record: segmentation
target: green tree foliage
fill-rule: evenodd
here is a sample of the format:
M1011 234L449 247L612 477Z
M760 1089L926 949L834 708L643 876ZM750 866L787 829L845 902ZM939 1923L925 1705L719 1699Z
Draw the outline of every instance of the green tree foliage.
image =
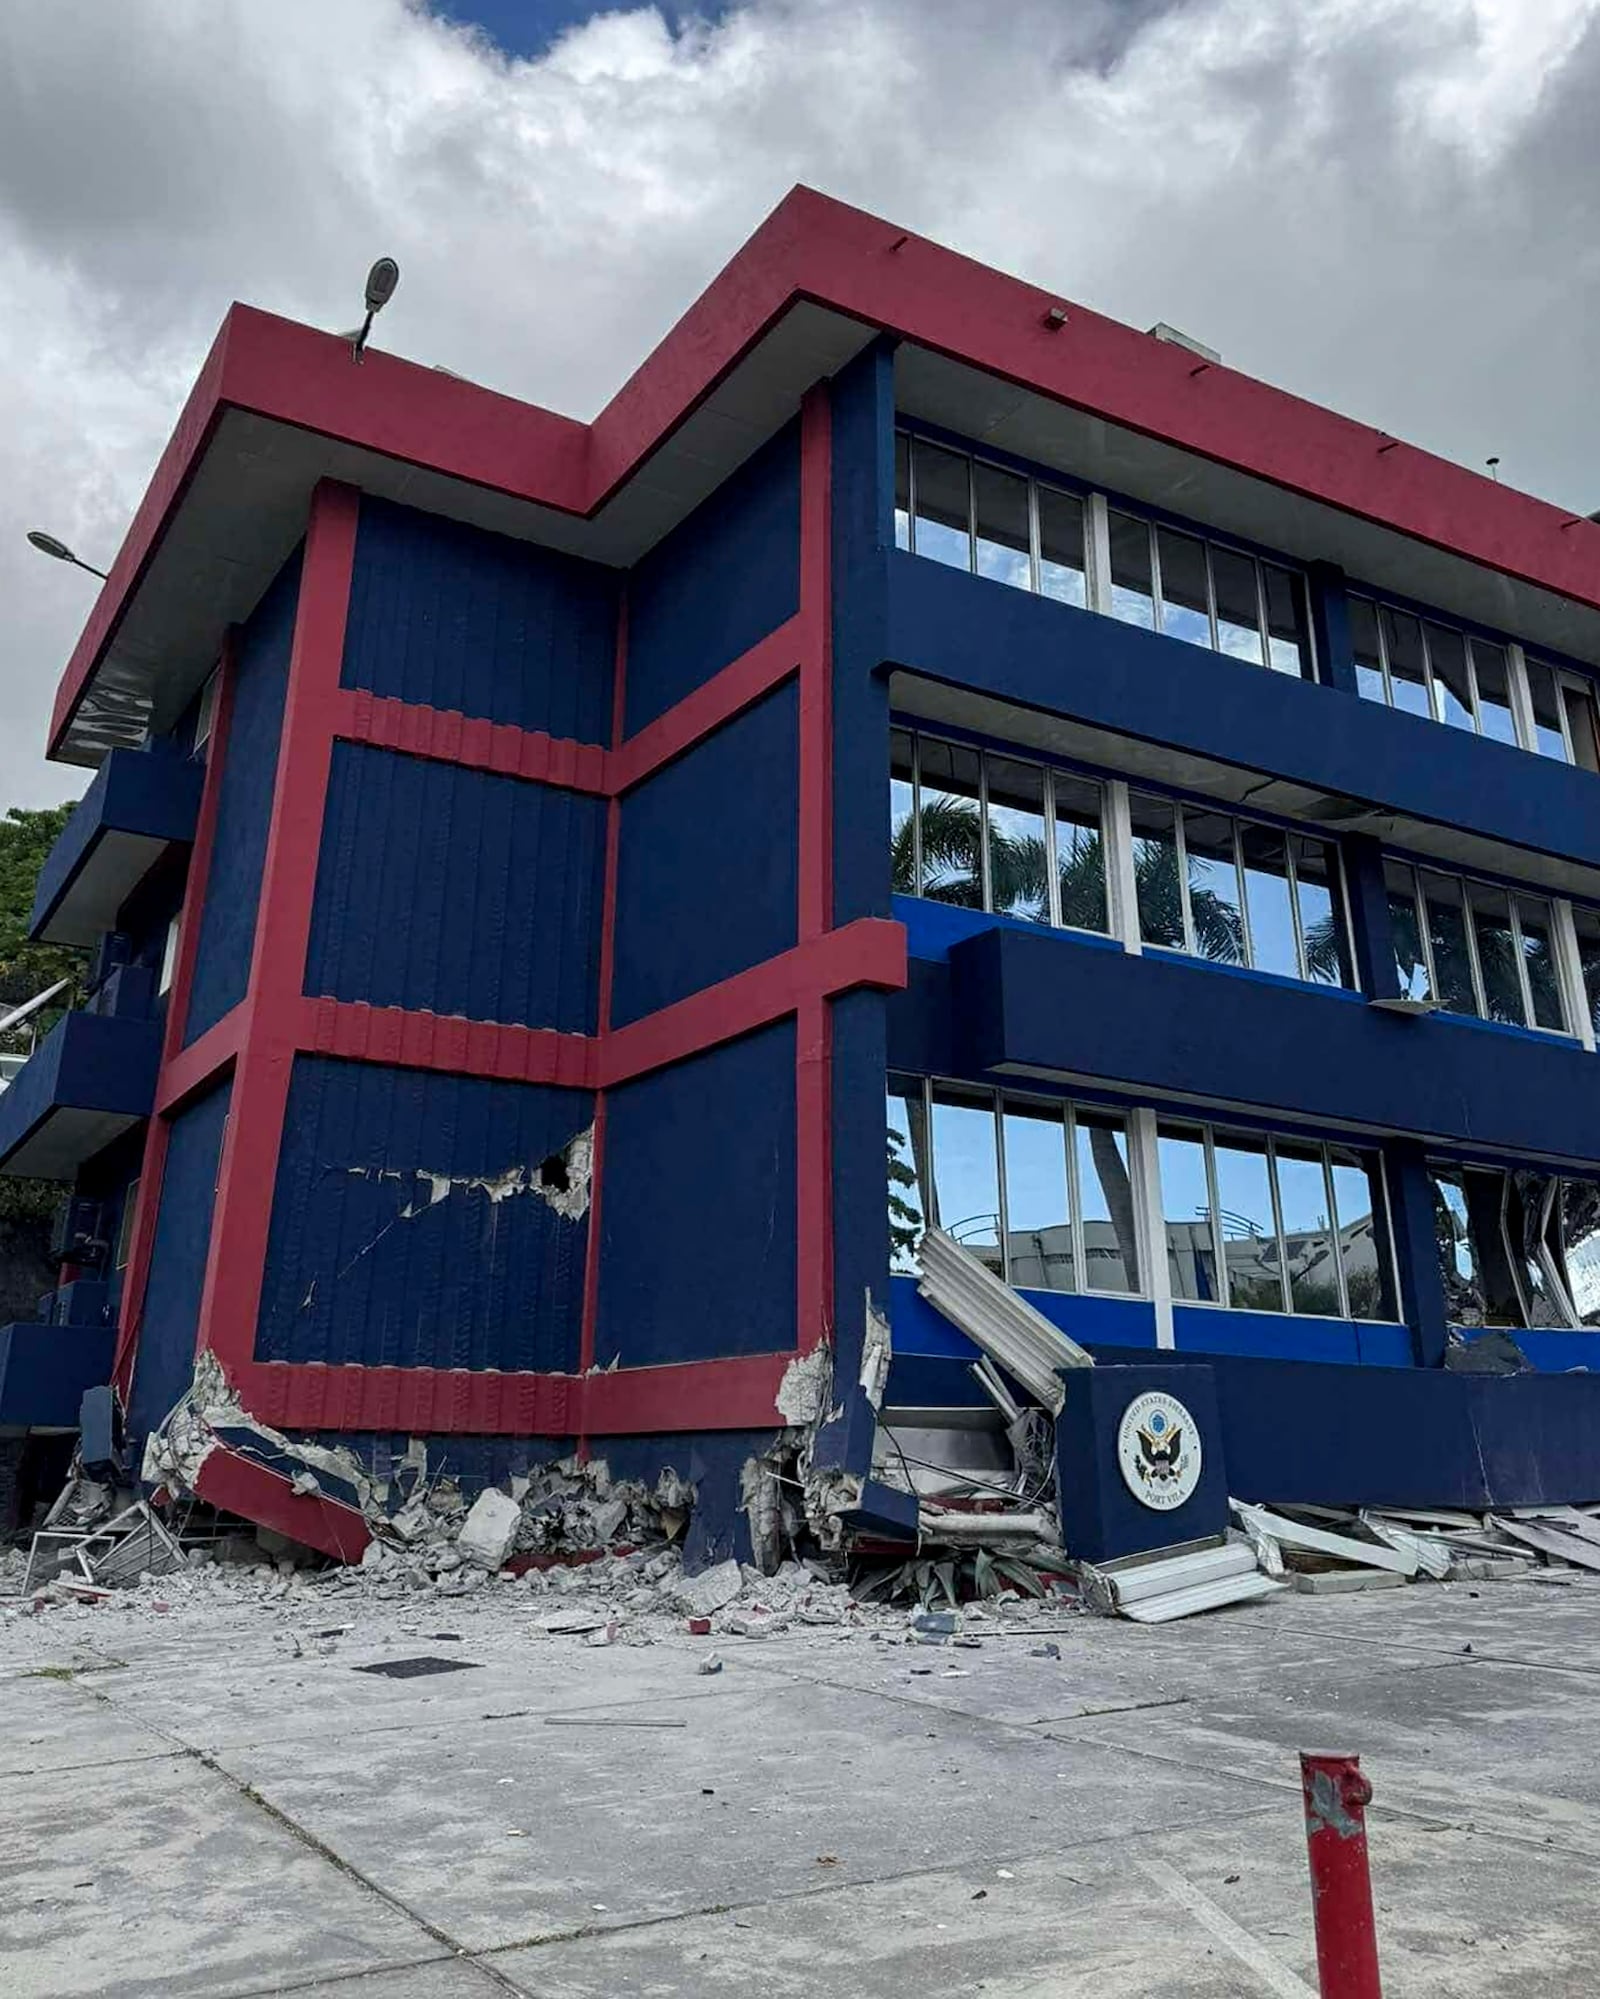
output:
M25 1029L0 1039L0 1051L27 1051L33 1031L49 1025L75 996L82 979L83 954L76 949L30 943L26 934L39 871L74 808L71 802L56 807L34 810L13 807L0 818L0 1015L65 978L72 982L59 1003ZM59 1198L61 1189L50 1183L0 1177L0 1219L48 1219Z

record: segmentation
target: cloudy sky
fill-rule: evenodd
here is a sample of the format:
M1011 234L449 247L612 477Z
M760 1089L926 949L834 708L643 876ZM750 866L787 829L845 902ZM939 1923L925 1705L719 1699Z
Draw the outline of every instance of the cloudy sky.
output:
M84 779L41 758L50 695L97 586L30 551L23 531L42 525L107 567L219 318L236 297L331 328L351 325L372 256L397 256L403 285L379 326L382 344L578 416L591 416L785 189L800 179L1140 326L1165 318L1224 350L1229 362L1474 466L1498 452L1505 480L1582 511L1600 506L1600 0L935 0L769 0L601 11L573 0L114 0L4 0L0 24L0 807L73 796Z

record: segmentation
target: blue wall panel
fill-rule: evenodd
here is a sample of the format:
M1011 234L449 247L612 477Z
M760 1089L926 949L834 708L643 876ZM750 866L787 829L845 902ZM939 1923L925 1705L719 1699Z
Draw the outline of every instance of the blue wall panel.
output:
M795 1029L787 1020L617 1089L608 1096L596 1361L636 1366L793 1349L796 1339Z
M193 1373L200 1302L210 1238L216 1179L232 1082L225 1083L181 1112L171 1123L129 1407L129 1432L137 1438L156 1425L189 1387Z
M609 741L619 585L616 571L376 499L362 498L342 675L344 686L587 742Z
M306 972L307 993L578 1032L594 1029L607 808L603 799L342 742L334 747Z
M617 945L612 1024L622 1025L790 948L796 942L798 878L798 695L793 679L625 796L621 813L617 899Z
M587 1219L567 1220L525 1183L593 1120L592 1098L581 1092L302 1056L295 1061L274 1196L256 1348L260 1359L416 1367L562 1371L574 1367L578 1356ZM521 1173L524 1185L497 1198L483 1184Z
M625 678L626 733L631 734L659 716L794 614L799 604L799 427L797 419L770 441L637 565L629 581L627 660Z
M249 978L253 940L271 813L299 585L300 559L298 554L283 568L240 634L236 651L233 703L221 777L218 811L185 1035L190 1043L243 999Z

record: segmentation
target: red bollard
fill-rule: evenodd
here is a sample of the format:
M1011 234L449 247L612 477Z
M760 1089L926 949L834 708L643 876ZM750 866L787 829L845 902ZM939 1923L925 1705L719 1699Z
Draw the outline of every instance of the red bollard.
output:
M1373 1794L1355 1755L1300 1752L1320 1991L1323 1999L1382 1999L1363 1813Z

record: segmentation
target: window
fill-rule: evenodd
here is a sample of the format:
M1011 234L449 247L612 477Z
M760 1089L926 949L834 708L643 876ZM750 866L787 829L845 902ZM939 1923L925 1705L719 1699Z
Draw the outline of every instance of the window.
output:
M1450 1323L1461 1327L1574 1328L1600 1326L1600 1184L1556 1177L1537 1170L1491 1168L1435 1162L1430 1165L1439 1267Z
M912 1272L925 1214L1015 1286L1028 1289L1132 1295L1140 1291L1134 1196L1125 1118L1115 1112L891 1075L888 1100L890 1268ZM919 1134L932 1134L930 1151Z
M1105 933L1109 926L1104 846L1104 798L1098 781L899 728L891 732L891 880L894 891L1035 922Z
M1134 870L1141 939L1146 945L1185 951L1214 963L1249 967L1315 983L1348 986L1354 982L1336 848L1331 842L1140 793L1130 794Z
M1088 514L1082 497L924 438L897 432L895 444L895 546L1081 608L1090 606ZM1094 606L1122 620L1298 677L1314 678L1308 597L1304 576L1289 568L1114 507L1106 515L1110 602Z
M1446 1011L1496 1022L1565 1034L1571 1032L1562 987L1552 905L1546 898L1386 859L1384 872L1397 977L1403 998L1432 1002ZM1585 981L1591 992L1589 964L1600 973L1600 929L1591 925L1595 944L1585 962ZM1584 922L1579 920L1580 958L1584 958Z
M165 934L157 987L158 995L164 995L170 991L175 974L181 931L180 918L176 915L169 920Z
M128 1184L124 1194L113 1258L113 1268L117 1271L125 1270L130 1260L140 1181L137 1177Z
M1363 697L1591 770L1600 770L1600 721L1594 686L1584 677L1530 657L1520 664L1528 695L1526 726L1519 728L1514 687L1517 669L1506 646L1437 621L1357 595L1349 599L1350 632L1358 690Z
M191 754L197 756L202 754L214 730L219 683L218 671L214 670L204 683L200 693Z
M1158 1153L1169 1278L1174 1301L1225 1305L1236 1310L1393 1322L1399 1315L1380 1159L1369 1150L1163 1121L1158 1125Z

